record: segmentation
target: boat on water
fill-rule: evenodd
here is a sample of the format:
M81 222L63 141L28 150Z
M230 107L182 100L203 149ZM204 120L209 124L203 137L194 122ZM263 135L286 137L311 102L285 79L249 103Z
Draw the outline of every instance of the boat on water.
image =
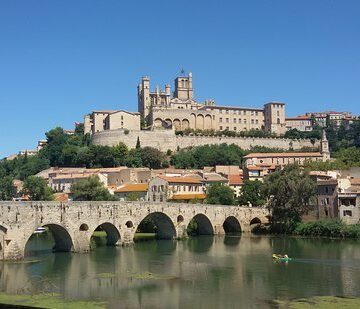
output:
M42 227L37 228L34 232L34 234L40 234L45 232L46 230L46 228Z
M286 255L274 254L272 256L273 260L278 261L282 261L286 262L291 260L291 258Z

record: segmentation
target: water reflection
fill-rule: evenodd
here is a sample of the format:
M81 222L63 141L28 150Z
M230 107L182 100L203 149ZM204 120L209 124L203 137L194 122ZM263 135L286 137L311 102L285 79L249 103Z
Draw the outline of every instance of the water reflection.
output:
M358 242L349 241L279 237L243 236L230 236L224 237L200 236L190 238L184 241L151 241L139 242L131 247L115 247L99 246L89 254L51 253L28 258L24 263L17 264L5 262L0 264L0 288L2 292L35 294L45 292L62 293L66 298L79 299L101 299L107 301L110 308L133 307L154 307L158 308L181 307L235 307L252 308L269 306L269 300L305 297L316 295L333 295L360 296L358 288L360 281L360 246ZM296 259L286 264L274 264L271 258L272 252L285 253ZM51 239L39 237L28 248L43 250L51 245Z

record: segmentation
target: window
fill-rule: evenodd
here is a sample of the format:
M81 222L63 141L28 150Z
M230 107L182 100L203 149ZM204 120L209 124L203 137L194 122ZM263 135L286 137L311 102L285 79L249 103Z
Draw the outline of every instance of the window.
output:
M219 113L222 114L222 110L220 108Z
M236 129L238 128L234 127L234 131L238 130Z
M222 122L222 118L220 116L219 121L220 122Z
M245 120L244 118L244 124L248 123L247 122L246 118Z
M221 126L218 128L221 130L223 130L223 127Z
M226 110L226 114L229 114L229 110Z
M255 122L256 122L257 125L258 123L258 119L257 118Z
M229 123L229 118L226 118L226 123Z
M236 123L236 118L234 118L233 121L233 123Z
M251 124L254 124L254 119L251 119Z
M350 210L344 210L343 213L344 218L346 216L352 217L352 211Z
M239 123L241 123L241 119L239 117L238 122Z

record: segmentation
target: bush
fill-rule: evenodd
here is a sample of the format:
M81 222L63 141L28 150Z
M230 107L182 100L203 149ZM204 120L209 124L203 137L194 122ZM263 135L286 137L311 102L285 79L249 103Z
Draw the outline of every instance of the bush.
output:
M301 223L298 224L295 229L294 234L305 236L321 236L329 237L352 238L360 238L360 224L352 225L347 225L339 220L335 219L327 219L321 220L315 222Z

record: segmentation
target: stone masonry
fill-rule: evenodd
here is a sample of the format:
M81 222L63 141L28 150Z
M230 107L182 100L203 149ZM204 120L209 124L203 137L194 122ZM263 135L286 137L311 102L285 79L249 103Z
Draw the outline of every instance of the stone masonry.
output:
M158 237L162 239L173 239L187 237L186 229L191 219L195 219L198 224L200 234L219 235L235 231L250 232L252 223L267 223L269 212L264 208L254 208L219 205L187 204L140 202L68 202L64 203L56 202L0 202L0 260L7 260L22 259L25 255L25 247L30 237L38 227L48 227L53 234L55 242L54 251L68 251L83 253L90 251L90 240L94 231L100 226L107 232L107 245L122 245L131 244L138 226L145 217L151 218L158 229Z
M92 143L96 145L111 146L115 146L121 142L130 148L135 148L138 137L142 148L143 147L150 146L165 152L169 149L173 151L184 148L209 144L233 144L237 145L243 149L249 150L253 146L260 146L278 148L284 150L288 150L291 148L298 150L304 147L320 147L320 142L316 140L314 144L308 139L302 139L296 140L281 138L262 138L240 137L220 137L198 136L186 136L176 135L173 130L159 130L149 131L141 130L135 131L113 130L111 131L105 131L94 133L92 136Z

